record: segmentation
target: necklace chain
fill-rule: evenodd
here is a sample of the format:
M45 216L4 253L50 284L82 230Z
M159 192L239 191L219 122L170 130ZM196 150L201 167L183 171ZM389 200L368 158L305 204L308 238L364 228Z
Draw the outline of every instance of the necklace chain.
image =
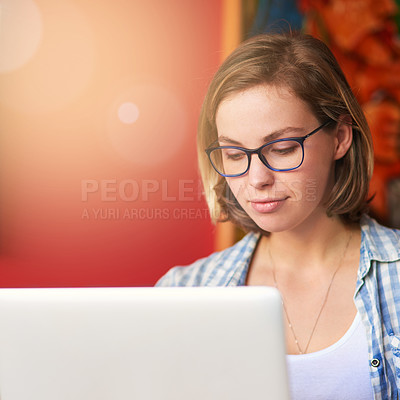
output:
M282 300L282 304L285 315L290 329L299 352L299 354L306 354L315 331L317 325L323 310L326 304L334 279L342 264L348 248L352 237L352 233L350 233L345 249L340 259L338 266L334 272L331 279L328 287L321 307L315 321L310 335L306 345L303 351L300 345L294 330L293 324L291 323L284 299L283 295L281 292ZM275 264L272 257L269 246L268 248L269 256L272 263L272 270L274 282L275 287L279 290L276 278L275 268Z

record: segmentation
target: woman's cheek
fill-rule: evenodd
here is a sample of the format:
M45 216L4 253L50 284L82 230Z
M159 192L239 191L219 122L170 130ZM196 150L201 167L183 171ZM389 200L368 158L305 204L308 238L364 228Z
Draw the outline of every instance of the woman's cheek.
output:
M235 178L227 178L227 182L231 191L235 197L239 202L248 195L248 190L247 186L243 180L239 178L233 179Z

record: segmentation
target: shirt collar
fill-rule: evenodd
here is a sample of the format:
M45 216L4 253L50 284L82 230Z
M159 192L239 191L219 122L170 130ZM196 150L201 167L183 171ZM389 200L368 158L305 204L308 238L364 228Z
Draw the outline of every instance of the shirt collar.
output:
M365 214L360 221L361 231L360 267L359 276L362 279L369 271L372 260L380 262L394 262L400 260L400 248L399 231L394 229L383 227L370 217Z

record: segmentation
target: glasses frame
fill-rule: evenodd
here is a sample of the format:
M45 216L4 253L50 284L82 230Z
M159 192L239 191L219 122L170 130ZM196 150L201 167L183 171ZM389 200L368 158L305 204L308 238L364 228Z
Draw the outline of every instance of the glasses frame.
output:
M213 167L217 173L224 177L236 177L244 175L249 171L251 162L251 157L253 154L257 154L262 163L268 168L273 171L280 172L291 171L299 168L302 164L304 160L304 141L319 131L331 121L327 121L306 135L302 137L294 137L278 139L266 143L258 148L254 149L247 149L242 147L236 146L224 146L208 147L205 151ZM302 156L301 161L298 166L293 168L281 169L274 168L270 166L265 158L262 153L262 150L266 147L272 144L286 141L294 141L300 144L302 151ZM243 151L247 156L248 160L248 164L247 168L243 173L237 174L224 174L220 173L212 161L211 156L211 152L218 149L235 149Z

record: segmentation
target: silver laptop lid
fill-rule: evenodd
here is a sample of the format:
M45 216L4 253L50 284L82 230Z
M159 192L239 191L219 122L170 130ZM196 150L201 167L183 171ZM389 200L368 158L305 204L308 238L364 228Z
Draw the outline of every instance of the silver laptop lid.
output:
M0 289L0 400L198 400L289 399L280 294L274 288L260 287L237 287L233 288L87 288L65 289Z

